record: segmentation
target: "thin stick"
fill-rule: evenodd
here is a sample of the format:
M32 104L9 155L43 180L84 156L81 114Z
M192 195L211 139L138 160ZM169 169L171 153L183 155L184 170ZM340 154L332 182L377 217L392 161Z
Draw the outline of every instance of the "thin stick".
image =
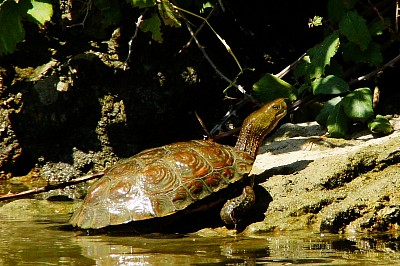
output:
M78 178L68 181L57 184L51 185L49 185L42 187L17 193L10 193L2 195L0 195L0 201L5 200L21 198L41 193L46 192L57 189L64 188L68 186L75 185L79 183L85 182L92 179L98 178L104 175L104 172L100 172L92 175L89 175Z
M203 22L193 34L192 33L191 31L191 38L189 40L182 48L179 52L180 53L185 49L190 46L191 43L198 34L206 24L204 20ZM214 10L214 7L209 13L206 18L206 21L210 18ZM188 22L185 23L189 24Z
M357 82L364 80L366 80L374 76L380 72L381 72L385 69L392 66L398 61L400 60L400 54L398 55L388 62L381 67L365 75L359 77L355 79L350 80L349 83L351 85Z
M288 66L283 69L283 70L273 76L280 78L281 78L291 71L304 57L307 54L305 53L296 60Z
M189 14L202 20L203 20L216 36L223 45L228 52L232 56L240 70L241 72L242 70L242 68L238 60L230 47L226 42L214 29L208 21L208 20L198 15L187 10L181 8L177 6L173 5L173 6L175 9L185 13Z
M229 111L225 114L221 121L215 126L214 127L210 132L214 139L214 137L215 133L221 131L222 125L223 125L227 122L230 117L236 114L236 111L246 103L254 100L250 95L246 94L245 93L245 97L238 102L238 103L231 107Z
M134 34L131 38L129 42L128 43L129 49L127 57L124 63L124 68L122 69L126 70L127 69L127 65L130 59L132 52L132 46L133 40L137 37L138 31L142 22L143 22L143 17L146 12L145 10L144 13L139 16L136 23L136 28Z
M187 25L188 30L196 44L202 53L205 58L220 77L226 81L231 84L232 82L232 80L231 80L222 73L213 62L209 56L208 55L204 48L199 42L189 24L189 23L186 22L186 27ZM235 87L237 87L237 85L232 85Z
M202 119L201 118L198 114L196 110L195 113L195 115L198 120L198 121L203 129L206 135L204 137L208 139L212 138L211 137L211 135Z
M399 16L399 0L396 0L395 15L395 30L397 33L399 28L398 27L399 22L398 24Z
M69 26L65 26L68 28L70 28L78 26L82 26L83 29L85 27L85 23L87 19L89 12L92 6L92 2L93 1L89 0L85 3L87 7L86 8L85 15L81 23L74 24Z

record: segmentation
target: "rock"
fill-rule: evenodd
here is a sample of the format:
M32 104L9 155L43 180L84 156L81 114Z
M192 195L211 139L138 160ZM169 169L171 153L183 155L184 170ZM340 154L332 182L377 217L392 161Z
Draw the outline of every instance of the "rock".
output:
M281 127L274 135L267 139L267 145L261 149L261 153L257 158L251 174L256 174L256 180L271 196L273 200L265 214L265 220L248 226L245 233L250 234L261 232L279 230L294 230L311 229L318 232L328 231L332 232L385 231L398 228L400 217L400 119L391 120L395 130L393 134L384 137L376 138L372 135L367 133L359 134L350 140L326 138L318 138L325 132L315 123L297 125L287 124Z
M61 222L65 222L65 216L69 216L76 206L73 202L67 202L51 201L31 199L20 199L5 204L0 207L0 217L7 217L8 219L23 220L25 221L30 220L36 220L40 217L46 217L47 219L51 216L56 217L54 218L60 217Z
M11 123L9 117L9 111L0 107L0 179L9 178L10 176L10 170L14 165L16 160L21 154L21 148L19 143L12 128Z

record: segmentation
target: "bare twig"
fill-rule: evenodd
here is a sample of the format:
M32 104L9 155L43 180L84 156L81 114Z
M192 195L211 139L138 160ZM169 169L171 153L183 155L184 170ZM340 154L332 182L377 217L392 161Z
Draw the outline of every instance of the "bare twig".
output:
M212 129L210 133L213 138L216 139L219 137L214 137L214 136L216 133L221 131L222 125L223 125L227 122L230 117L236 114L237 110L241 107L246 103L250 101L254 101L254 100L251 95L246 94L244 95L246 96L233 106L230 109L224 116L220 122Z
M52 190L64 188L68 186L75 185L79 183L85 182L92 179L98 178L104 175L104 171L99 173L85 176L68 181L57 184L51 185L49 185L42 187L17 193L10 193L2 195L0 195L0 201L5 200L21 198L41 193L50 191Z
M143 17L146 12L146 10L145 9L144 13L139 16L135 24L136 26L134 34L131 38L129 42L128 43L129 48L127 57L124 63L124 70L128 69L127 68L127 65L130 59L132 52L132 48L133 40L137 37L138 31L142 22L143 22Z
M359 77L355 79L350 80L349 83L351 85L360 81L369 79L377 74L381 72L385 69L392 66L397 62L400 60L400 54L398 55L388 62L381 67L365 75Z
M393 33L393 31L391 27L389 27L385 21L384 17L382 15L378 9L371 1L372 0L368 0L368 2L370 6L377 15L383 24L383 25L387 27L388 31L391 33ZM396 18L396 23L397 21L397 16Z
M395 15L395 29L397 33L399 28L398 27L399 22L398 24L399 18L399 0L396 0Z
M86 2L85 3L86 6L85 15L81 23L74 24L66 27L69 28L70 28L78 26L82 26L83 29L85 27L85 23L87 19L90 9L91 11L92 4L92 0L89 0Z
M190 46L191 43L198 34L202 29L206 23L204 20L203 22L194 33L192 31L191 34L191 38L189 40L182 48L179 52L180 53L185 49ZM209 13L206 18L206 22L210 18L214 10L214 7ZM186 21L187 24L190 24L188 23L190 22Z
M283 69L283 70L273 76L280 78L281 78L291 71L304 57L307 54L305 53L296 60L288 66Z
M226 11L224 6L221 0L218 0L219 6L220 6L222 11L225 12Z
M204 139L205 137L205 139L209 139L211 138L211 134L208 130L205 124L201 118L198 114L199 113L195 112L196 117L198 120L205 133Z
M186 25L188 29L188 30L196 44L202 53L205 58L220 77L226 81L231 84L232 82L232 80L231 80L222 73L213 62L209 56L208 55L204 48L199 42L195 35L195 34L191 28L191 26L186 21ZM237 85L232 85L235 87L237 87Z
M225 48L228 52L233 58L240 70L241 71L243 71L241 66L238 60L230 47L227 43L215 30L208 21L208 20L194 13L187 10L181 8L177 6L173 5L174 8L179 11L189 14L202 20L203 20L212 31L222 44L223 44ZM194 36L193 34L192 36Z

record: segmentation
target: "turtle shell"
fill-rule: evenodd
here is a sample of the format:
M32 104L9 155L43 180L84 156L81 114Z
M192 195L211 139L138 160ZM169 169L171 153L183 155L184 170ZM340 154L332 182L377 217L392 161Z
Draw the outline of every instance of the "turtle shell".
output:
M119 162L112 167L104 176L91 186L83 203L71 218L70 223L75 226L85 229L91 228L96 229L108 226L172 215L182 210L187 210L194 207L194 203L219 191L240 180L250 172L254 159L247 153L228 146L219 144L209 141L191 141L176 143L143 151L134 156Z

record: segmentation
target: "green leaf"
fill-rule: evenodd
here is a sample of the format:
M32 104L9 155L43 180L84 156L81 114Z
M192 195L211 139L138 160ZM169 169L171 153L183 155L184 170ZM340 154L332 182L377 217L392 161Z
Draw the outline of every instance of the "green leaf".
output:
M28 10L28 14L33 18L33 20L39 24L44 25L46 21L50 21L53 14L53 7L50 0L43 0L39 1L31 0L32 8Z
M291 85L285 81L271 74L266 74L253 85L253 90L257 98L264 102L268 102L273 100L277 98L286 98L292 101L297 98L296 93L296 89Z
M14 1L4 1L0 6L0 55L11 53L15 52L16 44L19 42L23 41L25 37L25 32L21 20L21 15L20 13L21 9L19 5Z
M373 36L379 35L383 34L383 31L388 27L385 25L390 25L390 18L385 18L384 21L380 20L377 21L373 23L369 26L369 31L372 37Z
M310 28L319 26L323 25L322 23L323 17L317 16L315 16L311 19L310 17L308 24L308 25Z
M207 1L203 3L202 2L202 6L199 12L203 14L207 11L205 10L209 8L214 8L214 6L212 2Z
M156 0L128 0L128 2L129 2L135 7L144 8L148 7L152 7L156 5Z
M363 51L361 50L359 46L358 46L353 43L348 43L343 46L343 58L347 61L352 61L356 63L366 63L370 65L371 66L378 66L382 65L383 61L383 57L381 51L381 45L378 44L374 42L371 42L367 50Z
M334 107L341 101L342 97L338 96L338 97L333 98L325 103L319 114L318 114L316 118L316 122L323 126L326 126L327 124L327 120L329 116L333 111Z
M302 74L311 79L318 78L323 75L325 70L325 66L330 64L330 60L336 53L340 44L339 37L338 33L335 31L324 39L323 42L315 46L307 51L308 58L303 58L303 62L296 67L296 68L300 67L304 68L296 72L296 75ZM306 63L308 59L310 63Z
M179 27L181 26L181 22L178 20L180 17L179 13L177 13L174 9L173 5L167 0L161 0L161 2L158 6L159 12L164 24L173 27Z
M347 136L350 124L350 120L347 116L344 111L343 105L342 102L344 101L340 101L339 103L335 105L332 111L329 115L327 121L327 127L329 134L330 137L339 138L344 138Z
M344 111L348 117L356 121L364 122L373 115L373 111L372 98L371 90L368 88L359 88L350 93L344 97L342 101L343 105Z
M293 73L295 78L297 79L302 76L306 74L308 64L310 64L311 63L309 55L305 55L295 66L294 73ZM307 77L308 79L308 76Z
M362 17L355 11L350 11L346 13L346 14L339 23L339 28L341 33L346 36L348 40L360 46L361 50L363 51L367 49L371 40L371 36L369 32L368 28L366 24L366 20Z
M306 92L311 91L311 86L307 84L305 84L301 85L298 89L298 95L301 95Z
M143 20L143 21L140 26L140 29L144 32L150 32L152 36L152 39L160 43L164 42L163 41L162 34L160 29L161 25L161 23L160 19L156 13L153 13L151 17Z
M357 1L358 0L329 0L327 5L328 11L328 15L330 19L333 23L339 22L343 17L346 13L346 12L354 7Z
M384 116L380 115L376 115L376 117L368 122L368 127L370 131L374 134L381 135L386 135L391 134L394 130L394 129L389 120Z
M313 93L314 95L321 94L340 94L348 91L349 90L349 86L347 82L342 79L338 77L333 75L329 75L329 76L323 78L319 78L315 79L312 83Z

